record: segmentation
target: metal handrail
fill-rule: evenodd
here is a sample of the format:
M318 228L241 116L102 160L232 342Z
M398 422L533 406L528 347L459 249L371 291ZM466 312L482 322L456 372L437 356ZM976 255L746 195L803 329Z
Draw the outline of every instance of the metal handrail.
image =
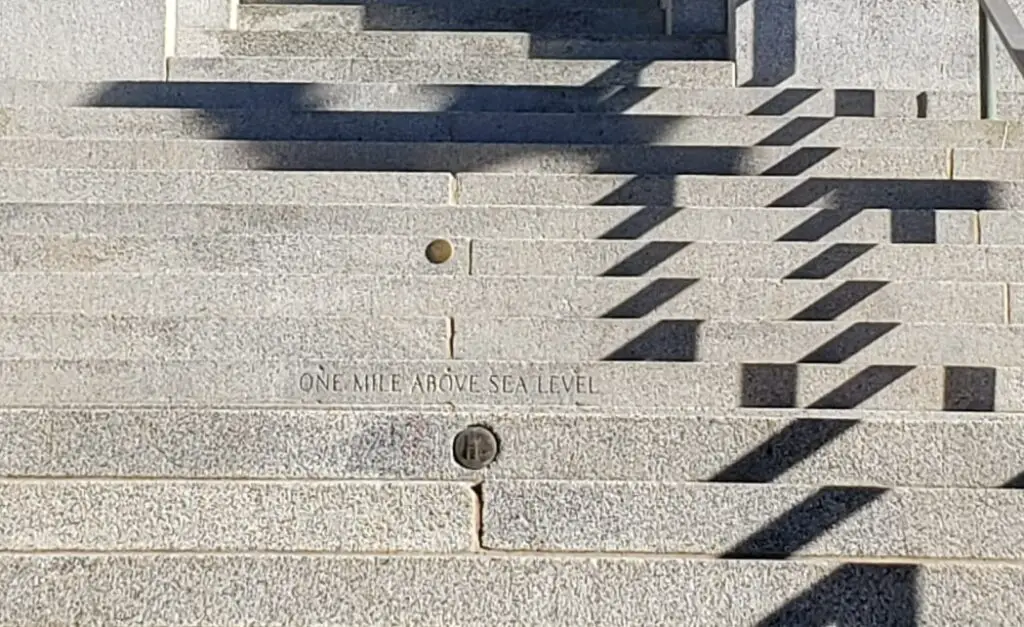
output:
M1024 75L1024 27L1006 0L979 0L979 46L981 113L983 119L996 118L996 90L994 77L995 43L996 35L1001 40L1021 74Z

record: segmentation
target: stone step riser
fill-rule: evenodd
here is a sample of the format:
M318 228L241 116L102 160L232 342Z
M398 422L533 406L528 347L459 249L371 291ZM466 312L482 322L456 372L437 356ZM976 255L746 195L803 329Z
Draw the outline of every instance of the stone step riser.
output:
M1024 246L1024 220L1014 212L993 212L866 209L851 216L839 210L784 208L727 208L615 207L446 206L330 205L317 207L257 205L97 204L0 204L0 223L7 234L86 235L280 235L355 236L378 235L421 237L428 234L454 238L589 239L656 241L775 241L814 218L836 226L814 240L823 243L864 243L932 241L938 244L973 244L976 240Z
M394 483L301 483L138 481L49 481L0 481L0 500L5 512L5 529L0 535L1 551L206 551L229 552L265 551L348 552L380 552L403 551L449 553L471 551L476 544L471 524L476 500L468 484ZM222 524L204 524L199 521L218 521ZM82 521L78 524L68 524L69 519ZM231 521L245 521L244 526Z
M642 277L648 280L682 278L747 278L751 279L1003 282L1024 284L1024 246L894 244L828 244L816 242L713 242L475 239L470 247L468 240L450 239L451 250L446 258L430 260L426 250L433 236L405 237L383 236L254 235L132 236L11 234L4 237L0 257L0 272L101 272L153 273L160 272L399 275L410 274L527 277Z
M787 363L902 364L995 367L1024 366L1024 325L930 325L893 322L832 323L822 322L762 322L660 319L622 320L457 317L404 319L315 317L227 318L197 314L193 316L0 316L0 359L66 359L271 361L285 359L331 359L341 355L354 360L396 359L423 360L454 358L467 360L544 361L555 355L566 361L602 361Z
M291 359L271 361L155 360L0 360L0 404L16 406L79 405L289 406L298 407L330 406L533 407L584 407L701 408L713 411L746 407L895 410L900 411L965 410L1023 412L1024 401L1018 391L1024 384L1024 368L974 368L958 366L791 364L584 362L537 363L457 360L364 362Z
M446 316L640 319L653 315L660 319L790 320L855 322L885 320L947 324L1006 324L1008 302L1010 322L1024 323L1024 286L1019 284L983 283L713 279L652 280L643 278L545 278L409 276L238 274L174 274L161 271L153 274L39 273L4 273L0 312L15 315L81 314L90 315L187 316L198 314L218 316L385 316L418 317Z
M487 480L529 480L706 482L992 488L1021 482L1024 424L1016 414L786 410L748 410L705 412L567 409L518 411L489 408L477 411L290 409L149 409L120 407L91 410L59 409L0 409L0 473L7 477L179 478L193 479L474 481L480 476L455 464L452 455L452 440L468 425L487 423L500 441L499 457L487 470Z
M261 57L215 58L173 58L168 60L168 80L206 82L274 82L425 83L487 85L520 85L578 87L728 87L734 84L734 66L730 61L655 61L648 63L601 60L568 60L466 59L457 64L418 58L401 59L393 58L371 60Z
M720 60L726 58L725 38L721 36L692 36L658 40L629 37L574 38L532 36L526 33L446 33L369 31L348 34L286 31L255 31L251 32L178 30L175 52L178 57L251 57L364 58L397 57L443 59L456 62L466 57L478 57L575 59L652 60Z
M923 490L910 488L710 485L706 484L538 482L485 481L483 492L483 546L490 549L520 551L674 553L755 557L817 557L986 559L1019 560L1024 554L1024 493L1017 490Z
M757 88L659 88L622 87L610 95L607 88L583 88L483 85L383 84L368 83L342 84L311 83L302 85L243 83L226 84L157 82L75 83L32 81L0 81L0 105L7 107L105 106L224 109L327 110L358 111L467 111L564 113L583 112L670 114L685 115L858 117L955 119L968 120L977 117L977 93L945 92L926 93L928 106L922 108L918 91ZM999 110L1010 120L1024 117L1024 95L1013 93L1000 93Z
M239 10L239 28L243 30L298 30L354 32L359 30L416 31L515 31L572 35L599 34L657 35L665 32L665 14L657 5L647 2L642 6L618 7L604 7L553 5L510 6L479 3L441 5L372 3L363 6L313 7L253 6L244 4Z
M173 170L271 170L529 173L569 174L573 173L747 175L797 173L807 176L922 178L941 178L948 170L950 154L947 150L843 149L820 150L782 147L692 147L631 145L609 146L581 146L439 142L421 143L393 142L294 142L223 140L198 140L0 139L0 168L43 168ZM1010 164L1020 153L1012 153L1004 159L993 158Z
M48 556L8 555L0 558L1 585L22 602L7 604L0 611L2 622L30 625L43 616L48 622L70 623L86 621L110 625L121 620L127 608L137 608L158 624L180 625L203 621L219 624L288 623L299 617L314 622L328 622L339 616L359 625L491 624L497 614L510 623L538 625L558 621L602 627L631 623L650 624L678 623L681 616L691 625L747 625L753 620L803 620L807 615L833 617L842 624L884 624L938 627L975 622L1018 624L1024 621L1018 590L1024 585L1024 568L1010 564L849 564L836 560L734 562L710 559L641 560L620 557L488 556L304 556L130 555ZM199 616L195 590L204 590L209 580L232 594L208 592ZM724 597L728 602L708 603Z

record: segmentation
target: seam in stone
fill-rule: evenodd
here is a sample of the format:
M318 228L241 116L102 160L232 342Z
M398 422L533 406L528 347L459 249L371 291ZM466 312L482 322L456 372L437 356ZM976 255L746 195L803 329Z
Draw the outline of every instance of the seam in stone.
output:
M982 242L982 233L980 219L981 215L981 211L973 211L972 222L974 243L980 245Z
M1004 307L1005 323L1010 324L1012 317L1011 305L1010 290L1010 284L1005 282L1003 291L1004 301Z
M170 60L175 54L177 23L177 0L166 0L165 11L166 9L165 22L164 45L164 81L170 81Z
M483 513L484 502L483 501L483 485L482 481L473 485L470 489L474 495L473 523L473 533L475 549L480 551L485 550L484 544Z
M454 359L455 335L455 321L454 317L448 317L447 322L447 335L448 359Z
M459 180L456 173L449 173L450 180L449 181L449 196L448 200L450 205L457 205L459 202L460 191L459 184Z
M955 166L955 151L952 147L948 149L947 170L947 178L951 180L954 178Z
M471 239L467 241L467 272L469 276L473 276L473 259L474 261L473 245L474 241Z

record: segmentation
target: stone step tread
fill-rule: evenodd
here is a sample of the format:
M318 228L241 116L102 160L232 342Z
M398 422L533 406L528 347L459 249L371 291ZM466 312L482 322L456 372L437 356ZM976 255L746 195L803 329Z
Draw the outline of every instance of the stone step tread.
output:
M457 142L277 141L218 139L0 139L0 167L37 168L180 170L260 170L485 172L678 174L848 176L916 178L941 178L947 176L953 157L948 149L840 148L690 146L529 144ZM990 155L989 164L1020 158ZM214 135L212 129L199 134Z
M271 109L191 109L116 107L77 107L69 108L17 108L0 110L0 137L36 139L178 139L302 141L461 142L548 146L575 144L640 146L737 147L851 147L901 150L918 149L939 152L944 148L988 149L964 154L957 173L976 172L989 161L1019 157L1024 143L1024 123L983 120L939 120L900 118L818 118L775 116L701 116L592 113L531 113L438 111L432 112L376 112L286 111ZM828 157L826 150L806 157Z
M475 2L458 4L388 3L373 2L361 5L340 6L318 5L293 6L243 5L239 7L239 27L244 30L284 29L351 32L362 30L407 30L412 31L441 30L550 32L569 34L585 32L600 33L644 33L659 34L664 32L664 13L657 5L607 6L594 7L557 3L544 5L516 3L511 5Z
M787 208L770 208L582 206L574 207L410 205L331 205L312 207L289 205L266 205L92 204L48 204L0 203L0 226L5 234L118 235L304 234L326 236L378 235L420 237L429 234L453 238L496 238L718 241L774 241L788 234L826 243L933 242L941 244L973 244L978 233L982 242L1024 245L1024 217L1018 212L979 212L960 210L908 210L866 209L853 215L840 210ZM800 234L799 227L813 219L834 226L825 232Z
M150 272L169 273L192 272L227 273L236 272L314 274L363 274L468 275L472 264L469 242L465 240L444 240L448 257L431 259L427 249L434 240L430 237L315 237L303 235L146 236L46 235L0 235L0 272Z
M336 316L231 318L197 313L190 316L90 316L61 314L21 316L0 315L0 359L76 359L80 358L141 360L188 359L268 360L300 358L327 359L342 355L354 360L401 359L416 360L445 359L450 356L451 330L449 318L440 317L393 318L385 317L340 317Z
M246 203L259 202L315 205L329 203L437 204L451 202L452 177L445 173L212 171L155 171L40 169L0 169L0 202L151 202L160 198L185 203Z
M1024 567L1011 563L946 563L854 564L839 560L741 561L676 556L644 560L626 556L488 555L417 556L132 554L118 555L7 555L0 557L0 584L22 602L6 604L0 611L1 621L14 624L91 622L117 624L129 609L158 624L327 623L339 620L370 626L429 624L487 625L502 621L520 624L584 624L599 627L627 624L678 624L681 616L690 624L746 625L753 618L775 621L775 617L838 616L841 624L913 624L930 627L979 622L986 624L1020 624L1024 619L1018 591L1024 584ZM210 581L232 594L209 592L200 613L195 593ZM726 597L728 604L711 602Z
M314 0L307 2L292 0L239 0L238 4L246 10L276 7L283 11L295 10L297 11L314 9L341 10L355 6L361 8L369 4L395 6L411 5L416 6L426 5L459 7L478 2L486 6L494 6L493 0L368 0L355 4L350 0ZM659 0L587 0L582 4L575 0L545 0L543 7L561 6L578 10L584 8L617 8L640 7L646 5L650 8L659 8ZM522 6L532 8L538 8L537 0L505 0L501 6L514 7Z
M192 29L178 29L175 54L180 57L266 57L270 56L323 58L342 57L424 57L456 60L468 56L499 56L520 58L647 60L667 59L682 60L721 60L726 58L726 37L722 35L655 36L601 35L571 37L556 35L535 35L523 32L409 31L362 30L341 36L336 32L286 30L216 31Z
M0 106L9 107L109 106L216 109L235 108L271 108L281 111L320 109L352 111L375 110L434 112L446 110L507 112L522 111L559 113L586 112L694 115L821 116L918 117L971 120L977 118L977 92L921 92L910 90L807 89L760 87L724 87L662 88L622 87L611 96L605 87L586 88L527 86L312 82L304 85L253 83L210 84L155 81L64 82L0 79ZM1024 110L1024 93L999 93L999 109L1008 121L1023 117L1012 112Z
M852 408L921 411L960 410L1024 412L1024 400L1018 391L1024 384L1024 368L901 365L680 363L592 361L585 362L419 361L337 361L289 359L267 361L30 359L0 360L0 406L37 407L55 404L82 406L136 405L336 407L414 405L438 407L503 406L691 408L724 409L747 407L846 409ZM447 388L436 382L451 374Z
M0 312L17 315L68 313L72 314L169 316L202 314L222 316L339 316L439 316L550 317L636 319L654 315L661 319L787 320L886 321L949 323L1006 323L1009 302L1009 322L1024 322L1024 285L993 282L820 281L761 279L655 279L620 277L495 277L420 275L392 276L348 275L296 275L265 273L60 273L3 273L4 290L0 291Z
M401 551L452 553L472 550L477 544L472 524L477 502L469 484L443 483L314 482L162 481L103 481L73 480L0 480L0 502L6 515L0 537L0 551L213 551L378 552Z
M877 279L1024 282L1024 247L1000 245L951 245L892 243L751 242L665 241L640 242L595 240L577 240L489 239L480 238L472 240L472 274L521 276L540 275L677 277L738 276L754 278L821 279Z
M936 324L875 320L852 323L824 321L753 321L709 319L651 319L627 320L552 318L489 318L469 316L454 318L452 347L455 359L520 361L545 360L553 356L570 361L729 362L762 363L902 364L955 364L963 366L992 367L1024 365L1024 327L1019 324ZM5 343L20 353L20 339ZM18 332L18 324L10 324L10 333ZM302 344L303 355L313 352ZM86 355L84 346L77 354ZM334 354L341 354L342 343Z
M141 408L120 405L99 409L0 409L0 473L7 477L59 477L289 480L476 481L483 474L458 467L452 456L452 440L468 425L487 423L500 442L498 456L485 472L487 481L506 479L695 482L727 483L994 488L1024 485L1024 423L1018 414L986 412L896 412L856 410L721 410L692 412L635 408L619 411L567 407L518 410L496 407L470 411L416 407L403 409Z
M452 357L465 360L544 361L554 356L571 361L715 362L888 364L893 363L990 367L1024 366L1024 324L906 323L895 321L834 322L655 319L627 320L572 318L483 318L479 316L394 318L387 317L285 316L262 317L197 314L170 316L52 314L22 315L0 314L0 359L238 360L333 359L340 355L352 360L437 360Z
M683 484L620 482L487 481L483 482L483 547L503 551L667 553L711 554L733 557L761 558L800 555L809 557L894 558L924 557L954 559L1020 560L1024 555L1024 492L1017 490L946 489Z
M204 58L195 57L168 59L168 81L321 82L432 82L496 85L549 85L603 87L627 85L642 87L688 86L725 87L734 85L734 63L726 61L653 61L638 69L609 60L503 59L465 59L457 64L421 58L327 59L296 57L226 57Z

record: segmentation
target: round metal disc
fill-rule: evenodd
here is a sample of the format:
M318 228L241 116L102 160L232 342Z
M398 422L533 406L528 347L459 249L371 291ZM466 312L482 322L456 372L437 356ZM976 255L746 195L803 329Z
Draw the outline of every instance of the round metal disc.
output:
M495 434L484 426L470 426L455 436L453 443L453 454L456 461L460 466L470 470L480 470L492 463L498 454L498 443Z

